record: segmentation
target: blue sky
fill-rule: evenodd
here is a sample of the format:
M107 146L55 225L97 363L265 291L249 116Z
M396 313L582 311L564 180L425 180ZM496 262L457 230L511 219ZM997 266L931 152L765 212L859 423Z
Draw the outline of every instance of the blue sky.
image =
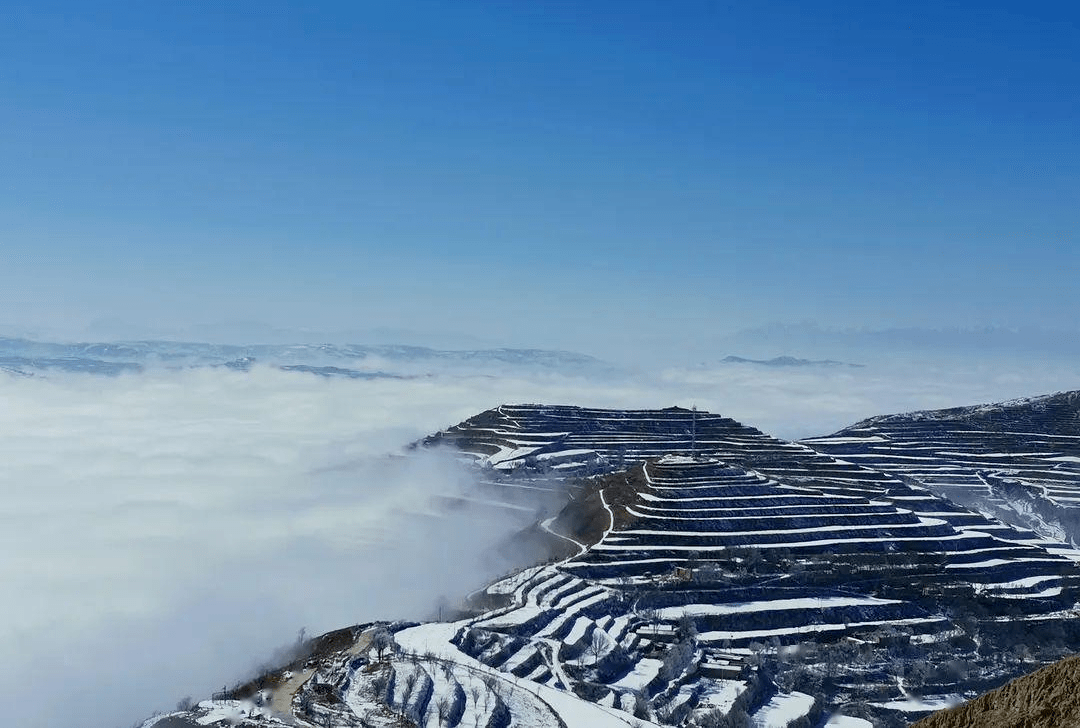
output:
M0 34L0 325L79 336L104 319L151 333L231 320L334 332L382 327L467 334L495 344L568 347L599 353L648 341L809 319L825 326L1038 326L1076 330L1080 260L1080 10L1068 3L593 2L225 3L7 3Z

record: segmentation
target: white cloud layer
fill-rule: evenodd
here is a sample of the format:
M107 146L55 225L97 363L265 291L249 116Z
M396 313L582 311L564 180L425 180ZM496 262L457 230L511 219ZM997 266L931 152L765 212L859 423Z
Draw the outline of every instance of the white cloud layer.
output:
M386 457L419 437L503 402L550 402L619 407L654 407L695 404L787 438L827 433L871 414L978 402L1080 387L1079 369L1050 364L1009 368L808 369L794 371L732 366L607 377L603 382L548 374L485 376L438 375L412 380L343 380L258 368L248 374L218 369L163 371L112 378L72 375L27 379L0 375L0 584L0 691L9 724L30 728L90 728L128 725L188 694L197 696L239 679L305 626L310 634L377 618L425 616L439 595L457 596L491 576L480 563L485 549L522 525L487 511L443 516L421 515L429 496L468 490L468 474L449 457L435 453L407 458Z

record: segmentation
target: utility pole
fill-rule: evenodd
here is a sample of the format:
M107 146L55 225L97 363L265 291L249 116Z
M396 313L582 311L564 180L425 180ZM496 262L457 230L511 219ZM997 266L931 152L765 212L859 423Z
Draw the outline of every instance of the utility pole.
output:
M692 433L691 452L691 456L696 457L696 421L697 409L695 404L692 408Z

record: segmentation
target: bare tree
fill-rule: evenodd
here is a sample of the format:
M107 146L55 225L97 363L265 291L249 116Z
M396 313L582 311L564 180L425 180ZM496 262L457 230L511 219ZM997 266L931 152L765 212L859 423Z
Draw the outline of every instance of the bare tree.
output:
M417 706L418 716L418 720L417 724L419 728L425 727L429 721L428 719L434 706L432 700L428 699L420 702Z
M594 665L596 665L607 647L609 641L607 636L601 629L594 629L589 643L586 648L586 653L592 656Z
M659 611L653 607L642 607L637 610L637 615L648 622L653 623L660 621Z
M487 708L492 696L496 695L495 689L499 679L490 673L485 673L482 678L482 681L487 689L485 693L485 709Z
M678 637L684 640L691 640L697 637L697 630L693 618L685 612L678 619L676 631Z
M674 723L674 719L675 711L671 705L666 705L656 709L655 714L656 722L663 724L670 724Z
M416 685L418 677L417 673L414 669L407 676L404 681L404 689L402 699L403 708L407 704L412 695L414 689Z
M393 641L392 635L386 629L379 629L371 636L370 646L377 651L378 661L382 661L384 653L391 648Z
M674 642L668 649L664 656L661 670L661 674L672 680L679 676L687 667L691 663L693 656L693 647L688 642Z
M446 723L450 714L452 705L450 700L447 696L443 696L437 701L436 706L439 724L442 725Z
M371 683L372 690L375 698L378 702L385 702L387 697L386 693L389 682L389 677L386 671L381 671L372 678Z
M633 691L633 697L634 701L633 714L636 717L643 719L649 719L649 704L647 699L641 691Z

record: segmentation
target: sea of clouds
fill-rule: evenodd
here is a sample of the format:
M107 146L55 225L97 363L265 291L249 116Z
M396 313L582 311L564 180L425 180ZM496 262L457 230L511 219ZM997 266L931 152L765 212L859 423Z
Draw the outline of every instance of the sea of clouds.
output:
M220 369L155 370L116 377L54 373L30 378L0 374L0 626L0 691L9 724L29 728L126 727L188 695L198 697L247 677L305 627L309 635L380 618L424 618L440 598L455 600L507 567L484 556L532 518L467 509L442 512L430 507L432 497L468 493L471 474L446 452L402 453L417 438L504 402L545 402L617 407L699 406L789 438L829 433L872 414L982 402L1080 387L1080 367L1064 364L953 364L946 368L899 363L892 367L775 369L746 364L572 376L526 368L497 372L434 372L412 379L347 380L259 367L245 373Z

